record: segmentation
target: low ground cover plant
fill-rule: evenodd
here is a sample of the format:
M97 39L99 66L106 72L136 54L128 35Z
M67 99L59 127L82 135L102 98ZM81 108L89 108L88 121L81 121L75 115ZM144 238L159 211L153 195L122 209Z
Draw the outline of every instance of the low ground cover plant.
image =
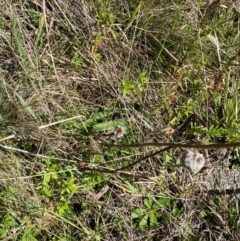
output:
M239 213L236 195L209 195L199 182L194 181L195 176L181 166L180 157L184 150L179 148L160 148L156 146L140 146L119 148L113 145L154 142L189 143L224 143L239 140L239 123L238 119L239 105L239 25L240 7L238 1L170 1L144 0L140 1L92 0L58 0L50 1L0 1L0 210L0 240L134 240L139 241L144 240L239 240ZM226 150L232 168L238 168L239 162L238 148ZM200 156L211 156L214 163L220 160L219 153L213 149L208 151L200 150Z

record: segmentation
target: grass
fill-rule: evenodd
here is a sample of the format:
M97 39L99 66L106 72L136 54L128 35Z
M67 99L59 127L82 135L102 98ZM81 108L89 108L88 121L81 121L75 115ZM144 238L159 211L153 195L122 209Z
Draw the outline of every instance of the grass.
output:
M13 136L0 142L0 240L149 240L240 240L238 200L226 195L207 195L199 183L193 182L188 172L179 166L180 148L161 150L151 145L147 147L110 148L104 142L122 144L156 141L162 142L219 143L239 140L240 123L238 119L239 105L239 7L235 1L175 1L117 1L113 0L103 1L61 1L22 1L1 4L0 11L0 72L0 139ZM230 154L235 156L233 165L237 164L238 155ZM217 155L217 150L210 150L213 154Z

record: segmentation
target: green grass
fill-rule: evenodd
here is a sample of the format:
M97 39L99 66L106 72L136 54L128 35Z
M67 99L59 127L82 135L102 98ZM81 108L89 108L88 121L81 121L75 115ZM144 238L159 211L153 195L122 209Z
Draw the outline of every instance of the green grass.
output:
M158 147L124 148L109 148L107 144L116 143L121 144L152 142L188 142L211 143L236 141L240 139L238 115L239 109L239 9L234 1L216 1L209 5L209 1L117 1L113 0L103 1L85 0L84 6L77 0L65 1L56 0L44 6L33 1L20 1L16 3L0 4L0 72L0 139L19 132L24 134L0 143L0 240L7 240L139 240L220 240L240 240L238 204L228 196L206 195L200 183L191 182L190 174L178 165L182 149L172 149L159 152ZM76 116L80 117L33 132L26 132L31 128L68 119ZM125 134L117 138L118 126L123 127ZM176 132L168 133L166 127L170 127ZM230 155L238 158L237 150ZM210 154L218 155L216 150L211 150Z

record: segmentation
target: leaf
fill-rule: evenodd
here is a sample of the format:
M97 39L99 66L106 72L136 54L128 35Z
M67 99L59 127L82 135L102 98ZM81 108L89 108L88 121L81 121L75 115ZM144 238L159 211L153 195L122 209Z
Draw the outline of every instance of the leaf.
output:
M144 205L148 208L150 209L152 205L152 199L150 198L145 198L144 201Z
M38 121L38 119L35 113L34 112L25 100L16 92L15 93L17 96L22 106L27 112L27 113L37 121Z
M203 211L200 211L200 217L204 217L203 218L207 216L207 212L205 210L201 210Z
M76 189L75 180L76 179L72 178L67 182L67 188L68 188L70 192L72 192Z
M170 216L166 213L161 213L161 215L160 216L163 222L169 222L170 220Z
M160 198L157 200L157 204L163 207L169 206L170 204L170 198L164 197L162 198Z
M172 213L174 217L178 217L181 212L181 210L179 208L175 207L174 207L172 211Z
M132 215L131 214L132 218L140 218L138 217L143 216L145 210L141 208L135 208L137 209L133 210Z
M51 174L45 174L43 177L43 183L45 184L49 183L49 182L51 179Z
M124 186L128 189L133 192L138 192L138 189L136 188L131 184L130 183L129 181L125 181L125 185Z
M126 79L122 81L122 86L123 92L124 94L128 94L130 92L134 89L134 85L132 81L130 79Z
M148 82L149 81L146 71L143 71L139 74L138 79L138 88L141 92L145 86Z
M75 64L76 66L81 64L83 61L82 59L76 51L74 54L74 55L71 60L71 63Z
M115 128L119 125L124 126L124 128L127 124L126 120L124 119L117 119L119 120L106 121L106 122L94 124L92 128L92 131L101 131L110 130Z
M155 211L151 211L149 214L150 222L150 227L152 228L156 228L157 224L157 219L156 212Z
M39 20L39 25L38 27L36 39L34 44L36 45L34 46L37 46L41 38L42 32L44 31L42 31L44 27L44 15L43 13ZM34 12L37 13L37 18L38 16L38 12ZM33 11L35 11L34 9Z
M16 47L18 54L19 58L20 56L21 62L25 70L27 69L26 60L26 56L24 48L22 42L22 40L18 24L14 16L11 16L10 19L12 23L12 27L13 35Z
M51 173L51 177L56 180L58 179L58 173Z
M148 217L149 218L147 214L141 219L141 220L139 224L139 226L142 230L143 229L147 226L148 221Z
M129 22L127 28L126 27L125 31L132 26L133 23L136 18L138 13L139 13L142 3L140 2L136 8L134 10L131 15L129 19Z

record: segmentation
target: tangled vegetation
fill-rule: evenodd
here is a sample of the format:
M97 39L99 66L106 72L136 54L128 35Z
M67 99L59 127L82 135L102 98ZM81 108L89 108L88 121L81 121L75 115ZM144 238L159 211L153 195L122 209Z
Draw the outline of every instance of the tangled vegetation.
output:
M238 200L230 195L208 195L199 183L193 182L189 171L180 166L179 158L182 152L179 148L159 148L152 146L117 148L110 144L142 143L146 142L221 143L239 140L240 121L238 121L239 101L240 6L238 1L181 0L121 0L51 0L0 1L0 177L0 240L70 240L95 241L102 240L129 240L133 241L192 240L240 240ZM238 149L229 151L235 167L239 164ZM219 158L213 149L211 154Z

